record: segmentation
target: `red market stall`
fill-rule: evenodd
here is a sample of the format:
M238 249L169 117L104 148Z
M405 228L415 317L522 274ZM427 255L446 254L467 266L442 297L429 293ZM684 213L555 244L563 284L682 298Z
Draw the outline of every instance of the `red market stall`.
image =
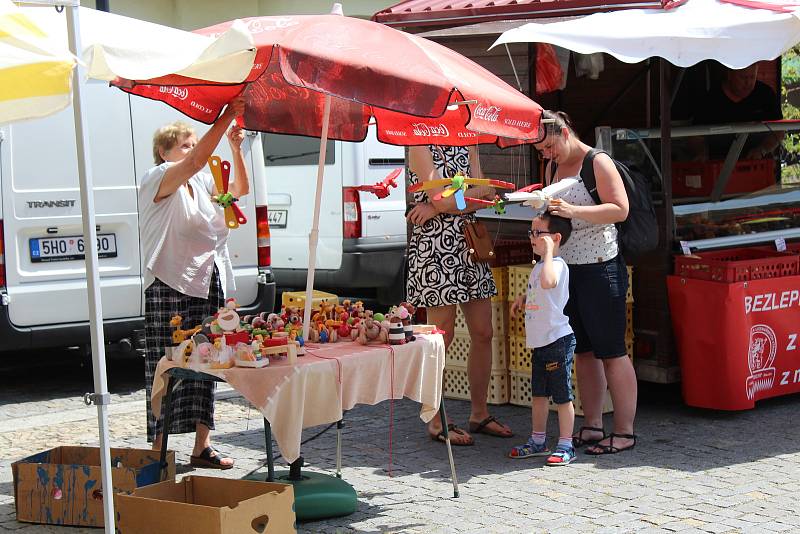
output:
M777 252L764 247L735 249L676 257L675 275L669 276L667 281L671 311L682 373L682 389L685 402L690 406L726 410L740 410L754 408L756 400L800 392L800 281L797 251Z

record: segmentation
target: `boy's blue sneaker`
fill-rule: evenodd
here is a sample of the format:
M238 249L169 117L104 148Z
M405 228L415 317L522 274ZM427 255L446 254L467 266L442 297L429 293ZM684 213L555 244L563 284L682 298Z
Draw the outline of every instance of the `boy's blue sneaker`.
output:
M555 451L547 458L546 465L551 466L562 466L571 463L576 457L576 455L574 447L557 447Z
M544 443L542 444L537 444L533 441L533 437L530 437L524 445L516 446L512 448L508 455L510 458L519 459L540 456L545 456L550 455L551 452Z

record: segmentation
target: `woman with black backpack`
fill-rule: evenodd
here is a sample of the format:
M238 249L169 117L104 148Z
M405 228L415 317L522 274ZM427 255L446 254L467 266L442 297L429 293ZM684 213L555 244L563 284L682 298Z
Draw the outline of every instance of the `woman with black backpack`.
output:
M548 212L573 220L573 230L571 239L560 251L570 271L569 300L565 310L576 337L576 373L584 415L584 424L573 437L574 447L589 446L584 452L591 455L612 454L634 448L636 440L633 428L637 401L637 383L634 369L625 346L626 318L627 268L620 249L619 236L616 224L626 220L629 210L628 196L621 176L613 159L582 142L575 133L568 116L562 112L545 111L542 117L546 135L535 147L554 169L546 178L556 181L566 178L579 178L579 183L550 201ZM603 424L602 410L606 389L610 390L614 411L614 424L611 432L606 434ZM588 188L581 179L582 169L587 165L593 169L596 185Z

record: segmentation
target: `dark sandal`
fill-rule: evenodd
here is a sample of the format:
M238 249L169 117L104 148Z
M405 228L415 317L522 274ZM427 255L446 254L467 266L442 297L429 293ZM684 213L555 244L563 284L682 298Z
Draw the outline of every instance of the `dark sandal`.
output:
M506 426L501 423L493 416L490 415L480 422L478 423L469 421L469 431L472 433L480 433L496 437L507 438L513 437L513 432L506 433L499 431L492 430L487 426L491 423L494 422L501 426Z
M603 428L594 427L586 426L581 426L578 432L572 436L573 443L574 447L580 448L581 447L590 445L594 445L605 439L606 436ZM598 439L585 439L582 437L584 431L591 431L600 432L602 435L602 437Z
M598 443L585 450L585 454L593 456L611 454L615 454L635 448L637 437L635 434L620 434L611 432L608 436L609 440L609 445L601 445ZM614 437L633 440L633 443L625 447L617 447L613 445Z
M190 456L190 465L197 467L199 467L226 470L233 467L233 463L227 465L222 463L222 459L224 458L220 452L211 447L206 447L199 456Z
M450 422L447 427L448 432L456 434L462 436L468 436L470 441L463 442L455 441L451 440L451 445L456 446L470 446L474 445L474 440L465 432L454 424ZM429 433L430 438L435 441L446 442L445 432L443 428L439 433L434 435Z

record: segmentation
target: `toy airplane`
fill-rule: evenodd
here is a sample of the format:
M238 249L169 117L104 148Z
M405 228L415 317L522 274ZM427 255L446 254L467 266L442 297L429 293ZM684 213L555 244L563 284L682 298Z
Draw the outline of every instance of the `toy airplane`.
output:
M359 191L369 192L375 194L380 199L388 197L390 193L390 188L397 187L396 179L404 169L398 168L393 171L382 181L372 185L362 185L355 188Z
M240 224L244 224L248 221L236 203L238 199L228 192L230 169L230 162L224 161L218 156L210 156L208 161L216 186L218 194L212 197L212 201L221 205L224 209L226 226L231 229L238 228Z
M566 191L578 183L578 180L574 178L565 178L546 187L539 189L542 184L534 184L513 192L505 194L505 202L519 202L536 210L542 209L552 199Z
M464 193L469 186L487 186L506 189L514 189L515 185L509 182L499 180L479 178L471 178L457 172L452 178L446 178L427 181L415 184L408 188L409 192L423 191L436 188L444 187L444 190L434 196L432 200L438 200L454 195L456 206L459 210L465 210L467 201L478 203L484 203L495 204L495 201L487 201L470 197L466 197Z

